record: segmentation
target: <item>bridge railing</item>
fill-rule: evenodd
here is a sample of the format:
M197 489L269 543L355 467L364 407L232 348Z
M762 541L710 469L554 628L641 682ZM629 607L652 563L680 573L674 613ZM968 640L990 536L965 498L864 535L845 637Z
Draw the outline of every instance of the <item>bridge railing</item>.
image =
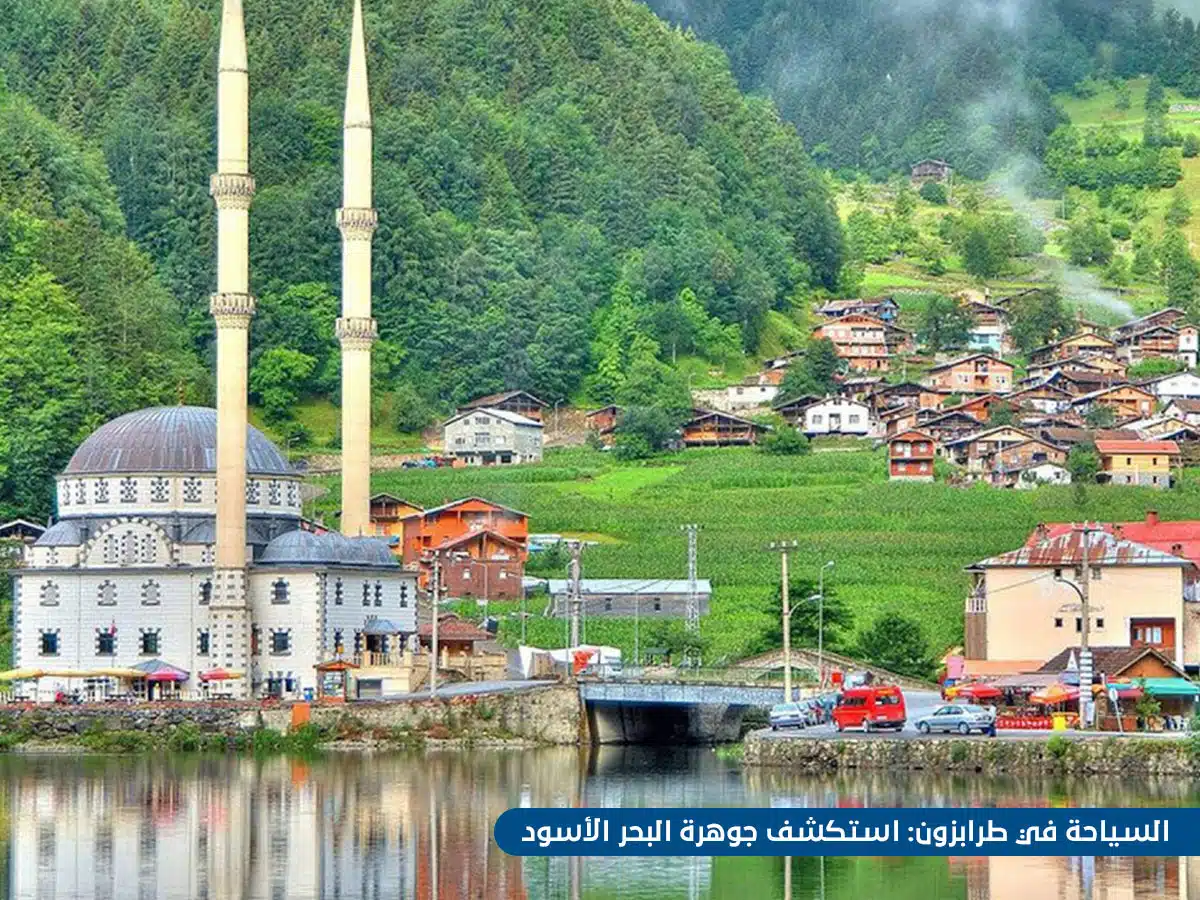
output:
M581 675L581 679L647 683L704 684L783 687L784 682L783 670L778 668L718 667L643 667L623 665L596 667ZM819 684L816 669L804 667L793 667L792 678L794 687L814 687Z

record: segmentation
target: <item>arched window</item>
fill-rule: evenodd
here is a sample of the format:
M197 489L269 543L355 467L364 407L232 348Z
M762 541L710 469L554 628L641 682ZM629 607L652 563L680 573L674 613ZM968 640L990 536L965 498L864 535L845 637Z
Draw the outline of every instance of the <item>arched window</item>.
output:
M399 590L400 600L399 604L401 608L408 608L408 583L402 583Z
M169 501L169 483L167 479L162 477L156 477L151 480L150 484L151 500L157 503L163 503Z
M370 594L370 583L364 582L362 586L362 606L367 607L371 605Z
M86 502L86 484L82 479L76 483L76 502L82 504Z
M294 507L299 505L299 492L297 484L294 482L289 482L287 485L287 505Z
M285 580L281 579L273 583L272 604L289 604L288 584Z
M212 580L206 580L200 584L200 597L199 604L205 606L211 603L213 588Z
M155 562L157 558L157 542L153 534L146 533L142 535L140 539L140 557L142 562L149 563Z
M383 607L382 597L383 591L381 582L376 581L374 589L374 605L377 607Z
M154 579L143 583L141 593L143 606L155 606L160 605L160 585Z
M113 606L117 605L117 589L115 584L109 580L105 580L97 589L98 603L101 606Z
M281 484L278 480L271 480L268 485L268 500L271 505L280 505L282 499Z
M342 607L344 599L344 588L343 581L340 577L335 580L334 599L334 604Z
M186 503L197 503L201 501L202 497L201 483L199 479L194 477L189 477L184 480L183 485L183 498Z
M52 581L48 581L41 586L40 593L40 605L45 606L59 606L59 601L60 593L58 585Z
M107 479L101 479L96 482L95 489L95 502L98 504L105 504L109 502L109 485Z
M118 539L115 534L106 534L103 540L103 561L107 564L116 564L120 559Z

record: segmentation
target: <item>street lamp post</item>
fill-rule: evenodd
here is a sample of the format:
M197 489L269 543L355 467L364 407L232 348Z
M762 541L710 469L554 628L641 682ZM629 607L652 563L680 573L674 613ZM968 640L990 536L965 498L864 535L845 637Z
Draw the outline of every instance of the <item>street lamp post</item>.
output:
M789 596L788 552L798 548L798 540L772 542L766 547L769 551L781 553L781 607L785 702L789 703L793 701L791 670L790 622L791 614Z

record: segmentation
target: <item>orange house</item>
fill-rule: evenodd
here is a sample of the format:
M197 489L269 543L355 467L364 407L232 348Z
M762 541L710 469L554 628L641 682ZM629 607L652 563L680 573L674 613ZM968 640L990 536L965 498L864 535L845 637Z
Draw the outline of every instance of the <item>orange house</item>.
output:
M909 430L896 436L888 441L889 459L889 480L934 481L934 460L936 453L936 441L930 434L917 430Z
M987 354L973 354L934 367L929 370L925 383L928 387L957 394L1007 394L1012 390L1014 366Z
M418 584L427 591L430 587L434 553L440 554L443 573L443 583L453 591L470 584L469 593L449 595L496 599L518 597L524 564L528 556L528 515L480 498L466 498L431 509L403 520L403 560L406 566L419 567Z
M862 371L886 371L893 357L909 350L911 346L911 336L908 332L870 316L861 314L850 314L838 319L827 322L813 330L812 339L829 339L834 345L838 356L846 361L850 369Z
M374 536L378 537L402 539L404 531L403 520L422 513L424 509L418 505L386 493L381 493L370 497L370 520ZM401 544L398 539L395 545Z

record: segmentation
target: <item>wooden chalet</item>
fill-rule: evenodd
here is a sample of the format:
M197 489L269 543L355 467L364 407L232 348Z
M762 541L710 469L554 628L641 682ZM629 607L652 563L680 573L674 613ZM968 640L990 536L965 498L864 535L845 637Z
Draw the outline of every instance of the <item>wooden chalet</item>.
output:
M894 357L911 350L912 342L910 333L874 317L856 313L852 313L827 322L812 330L813 339L828 339L833 343L839 358L845 360L850 369L858 371L888 371Z
M1047 463L1061 465L1065 464L1068 451L1039 437L1018 443L1005 445L984 457L983 466L989 473L1010 469L1022 469Z
M1059 413L1070 408L1073 397L1068 391L1049 382L1043 382L1039 384L1023 388L1009 395L1007 399L1018 407L1049 414Z
M1182 398L1171 401L1163 411L1164 415L1179 419L1191 425L1200 425L1200 399L1192 399Z
M1117 347L1113 340L1093 332L1081 332L1031 351L1030 362L1036 364L1072 357L1077 355L1088 356L1113 356Z
M404 519L402 548L404 565L418 568L418 583L426 589L430 582L434 553L441 553L443 570L448 578L459 577L453 574L455 567L481 564L471 561L470 552L475 548L469 544L460 546L457 542L464 537L484 532L517 545L520 549L507 554L505 564L510 566L519 561L522 568L527 555L529 528L527 514L478 497L470 497L447 503ZM458 555L453 554L450 549L457 549ZM509 586L506 591L513 596L512 591ZM497 575L496 582L504 581Z
M926 409L939 407L950 394L935 390L914 382L904 382L902 383L878 386L865 400L878 412L899 407L910 406Z
M1043 363L1030 365L1027 369L1027 380L1041 379L1056 371L1073 372L1090 372L1100 374L1108 374L1123 378L1128 368L1127 364L1113 357L1105 356L1083 356L1077 355L1062 359L1051 360Z
M1115 339L1121 340L1158 326L1163 326L1174 328L1178 326L1186 316L1185 310L1174 307L1168 307L1133 320L1115 329L1113 335Z
M969 414L956 410L931 417L923 421L918 417L920 429L930 434L942 447L943 455L949 455L944 451L947 443L959 440L969 435L978 433L980 425L978 420Z
M38 540L46 531L46 527L24 519L18 518L0 524L0 541L10 541L31 544Z
M912 166L910 175L913 185L922 185L929 182L947 184L952 182L954 169L946 161L935 159L923 159Z
M369 499L369 516L373 531L376 536L394 539L389 541L398 555L403 553L402 542L405 520L423 513L424 509L419 505L387 493L378 493Z
M884 384L884 378L880 376L852 376L839 379L836 392L839 396L855 400L863 400Z
M891 295L874 298L842 299L828 301L817 309L817 313L827 319L840 319L850 315L859 314L873 317L887 323L894 322L898 317L900 309L899 305Z
M915 428L920 418L920 410L914 406L902 406L885 410L877 415L885 437L890 438L898 434Z
M1132 364L1148 358L1177 358L1180 351L1180 334L1177 328L1159 324L1122 337L1118 340L1117 354Z
M731 414L709 410L700 412L682 427L682 443L689 447L751 445L756 444L769 428Z
M1087 371L1056 371L1045 378L1044 382L1060 388L1068 392L1075 398L1107 388L1124 383L1124 379L1115 374Z
M888 440L889 472L889 480L934 481L934 462L937 451L936 441L932 435L920 430L908 430Z
M1157 401L1156 397L1150 392L1134 385L1125 384L1101 389L1078 397L1072 401L1072 406L1086 413L1097 407L1106 407L1112 410L1116 420L1147 417L1154 411Z
M794 427L802 427L804 422L804 413L810 407L821 402L824 398L811 395L798 396L776 404L771 409L780 416L790 425Z
M477 409L496 409L513 413L538 421L542 421L544 411L550 405L522 389L504 392L480 397L458 407L457 411L461 413Z
M1014 366L989 354L980 353L966 356L932 367L929 371L923 383L931 389L963 395L988 394L1007 394L1012 390Z
M982 423L990 421L993 408L999 403L1008 403L1007 399L990 393L967 399L957 405L943 408L944 412L957 411L966 413Z
M609 405L589 412L585 416L588 429L602 437L609 436L614 432L619 420L622 408L614 404Z
M1093 434L1085 428L1079 427L1049 426L1037 427L1037 432L1041 439L1058 447L1068 449L1081 444L1085 444L1093 440Z
M984 461L995 452L1005 447L1036 439L1034 434L1013 426L998 426L977 432L943 443L943 453L959 465L965 465L969 472L980 472L985 471Z

